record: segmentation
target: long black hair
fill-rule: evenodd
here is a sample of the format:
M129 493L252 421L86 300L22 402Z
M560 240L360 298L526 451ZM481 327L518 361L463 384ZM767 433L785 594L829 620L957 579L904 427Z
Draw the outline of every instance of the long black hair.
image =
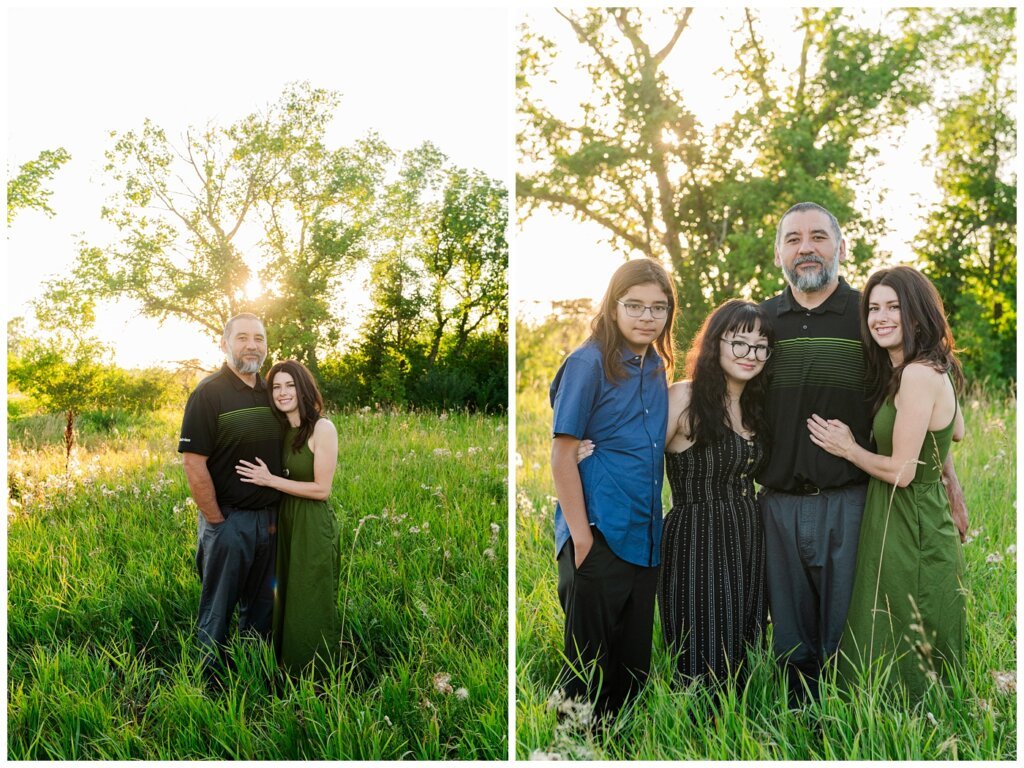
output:
M681 424L687 437L695 443L712 443L725 438L729 429L727 387L726 376L720 364L721 338L728 333L746 333L758 329L766 338L769 347L774 346L775 336L766 314L758 305L748 301L733 299L723 303L707 316L686 357L686 373L691 382L691 397L689 406L682 417ZM740 399L742 427L753 432L762 440L768 440L768 424L765 411L768 378L765 374L770 358L762 371L746 384Z

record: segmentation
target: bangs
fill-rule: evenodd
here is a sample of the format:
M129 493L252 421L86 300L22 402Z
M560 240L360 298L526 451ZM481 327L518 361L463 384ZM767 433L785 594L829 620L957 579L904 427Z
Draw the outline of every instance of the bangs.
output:
M751 304L743 304L736 308L723 333L748 333L753 332L759 327L761 334L770 339L768 325L764 320L758 306Z

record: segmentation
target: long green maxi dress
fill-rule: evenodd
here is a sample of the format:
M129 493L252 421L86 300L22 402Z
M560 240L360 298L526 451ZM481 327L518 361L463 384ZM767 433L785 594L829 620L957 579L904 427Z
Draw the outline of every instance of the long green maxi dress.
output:
M896 666L890 675L903 681L913 701L921 698L930 682L943 674L943 663L957 665L963 662L966 602L961 588L965 572L960 540L940 476L950 445L957 413L946 428L926 434L914 480L903 489L873 478L869 482L860 535L854 586L845 630L840 645L839 670L848 681L856 678L865 665L884 667L896 654ZM873 432L879 454L891 455L893 430L897 411L890 398L874 417Z
M324 661L336 657L340 639L338 600L340 577L339 527L333 510L327 502L283 494L279 509L273 634L278 663L290 673L298 675L317 655ZM292 447L298 428L290 428L284 437L283 466L288 470L288 479L305 482L313 481L314 454L305 443L297 453ZM322 671L322 664L317 664L317 671Z

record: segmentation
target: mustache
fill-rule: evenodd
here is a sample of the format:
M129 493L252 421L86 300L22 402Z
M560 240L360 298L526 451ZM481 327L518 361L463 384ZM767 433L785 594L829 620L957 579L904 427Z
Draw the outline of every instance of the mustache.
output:
M808 254L808 255L797 258L794 263L794 267L807 263L814 263L824 267L824 260L819 256L815 254Z

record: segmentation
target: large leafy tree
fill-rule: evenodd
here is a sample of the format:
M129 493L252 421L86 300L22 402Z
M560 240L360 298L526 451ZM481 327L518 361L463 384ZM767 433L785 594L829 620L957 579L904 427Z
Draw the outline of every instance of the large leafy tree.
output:
M429 326L428 366L436 362L443 339L449 337L452 354L459 354L473 333L489 324L501 332L507 331L507 280L508 250L505 233L507 222L507 193L504 186L481 173L454 167L447 172L442 201L429 211L423 270Z
M926 271L940 290L970 377L1014 378L1016 366L1016 174L1013 167L1016 155L1016 63L1013 7L959 10L944 20L948 35L943 59L972 80L968 88L938 104L939 127L932 150L936 167L936 183L943 197L929 215L917 241L917 252L927 262Z
M45 182L52 178L59 168L70 159L70 155L62 146L54 150L42 150L37 158L21 165L17 173L7 181L7 222L9 226L19 211L27 209L37 209L52 217L56 213L49 205L49 199L53 192L44 186Z
M455 352L462 349L472 334L484 329L503 331L507 329L507 192L503 185L481 173L449 165L447 157L429 142L405 153L397 179L387 186L381 202L378 247L374 257L371 297L374 303L364 327L365 346L403 350L420 343L430 367L436 362L443 341L447 339Z
M872 250L871 237L883 223L863 216L855 194L879 136L903 120L908 110L920 104L927 92L920 63L930 36L914 10L892 11L885 31L867 28L842 9L801 9L796 24L801 55L794 71L777 66L762 35L756 10L741 10L733 37L735 67L727 75L745 96L745 105L721 126L703 126L687 108L686 83L673 83L665 71L666 60L681 46L701 43L690 34L691 8L656 11L672 22L656 34L653 16L637 8L609 8L562 15L580 43L579 59L594 86L573 117L557 115L535 96L535 85L548 74L555 51L551 41L525 28L519 57L520 170L516 192L525 216L540 205L600 224L619 249L670 262L675 272L682 310L677 338L685 344L710 308L730 296L768 296L783 284L771 263L775 228L779 216L791 203L813 199L832 209L855 238L854 262L864 261Z
M338 94L301 83L289 86L276 102L227 126L213 125L188 130L180 143L173 142L161 127L147 120L141 129L117 134L105 169L117 189L101 214L119 230L121 240L107 247L87 246L81 251L76 275L103 295L125 297L138 301L144 314L161 320L174 316L191 321L218 337L227 318L243 310L265 310L282 332L269 334L276 351L315 361L317 347L336 338L335 318L328 311L337 279L356 259L373 195L388 150L373 136L350 149L330 150L325 143L325 132L338 107ZM270 288L263 297L250 297L246 292L258 263Z

